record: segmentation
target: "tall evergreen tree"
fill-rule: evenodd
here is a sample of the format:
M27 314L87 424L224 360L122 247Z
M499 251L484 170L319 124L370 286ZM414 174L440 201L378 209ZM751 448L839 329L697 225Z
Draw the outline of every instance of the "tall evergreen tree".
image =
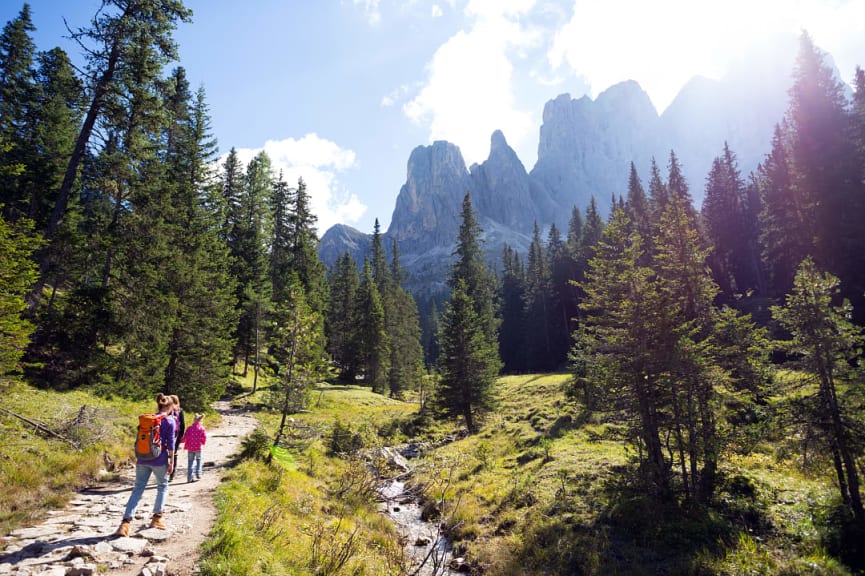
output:
M317 216L312 212L309 194L305 181L300 177L292 197L293 202L289 211L289 220L291 236L290 251L290 261L304 289L308 302L314 311L319 314L320 320L326 306L327 297L324 264L318 259L318 238L316 230Z
M769 277L769 294L775 297L780 297L791 289L795 272L799 264L813 249L813 235L810 221L807 217L807 205L798 188L794 187L789 152L789 142L784 128L776 125L770 153L758 168L757 180L763 207L760 217L761 227L760 241L763 261Z
M656 239L655 267L658 275L659 287L669 320L668 329L663 331L666 339L656 353L668 362L668 372L662 380L668 385L674 435L678 450L683 485L686 497L707 503L711 500L716 485L721 447L717 411L718 397L715 387L717 375L707 367L711 364L710 338L713 330L713 301L717 293L717 285L711 280L706 261L707 254L686 198L676 195L661 216L660 232Z
M371 262L374 279L380 291L386 291L391 279L386 256L382 241L379 222L376 217L371 243Z
M526 330L526 349L528 369L534 371L544 371L551 369L551 332L549 323L551 315L550 290L550 275L544 247L541 241L537 221L535 223L527 261L525 298Z
M235 354L244 360L243 374L247 373L249 363L253 360L257 374L259 365L264 323L271 297L266 243L271 225L268 201L271 194L272 176L270 159L265 152L260 152L247 166L244 190L240 200L240 219L235 228L235 244L232 254L236 268L235 275L238 282L237 305L240 311L240 319L237 336L238 348Z
M411 294L401 286L402 271L399 259L399 251L397 242L394 238L392 250L392 262L389 274L392 279L390 301L391 310L388 325L388 334L391 350L389 381L390 393L392 397L402 397L405 390L415 387L423 376L423 353L418 309L415 301Z
M846 405L842 391L844 382L850 379L854 359L860 355L864 339L862 329L850 323L851 307L846 299L840 306L832 304L839 292L839 280L830 274L820 272L812 260L808 257L797 270L792 293L788 295L785 307L772 307L773 316L792 334L792 339L785 343L785 348L790 352L801 356L803 363L818 385L816 396L820 399L815 405L822 431L830 446L840 492L844 503L862 531L865 527L865 517L856 462L854 429L861 428L861 423L854 423L851 407ZM811 382L802 382L807 387Z
M660 218L660 214L669 202L670 194L669 190L661 175L660 169L657 164L655 158L652 158L649 185L649 201L651 217L654 226L657 226Z
M803 31L793 75L794 82L790 90L790 106L787 115L791 132L790 150L793 167L793 185L807 202L809 217L814 226L814 257L817 262L842 280L842 292L859 309L864 304L865 278L865 252L861 248L865 243L862 221L865 216L865 203L862 199L863 185L858 173L854 145L850 138L851 119L842 83L836 78L832 67L825 62L825 54L816 47L808 34Z
M494 284L493 277L483 259L483 252L481 246L482 229L477 221L469 192L463 199L461 214L461 222L454 254L456 258L449 279L449 286L453 289L459 280L464 280L467 294L474 304L479 320L485 324L484 330L488 338L495 342L497 329L493 308Z
M570 281L568 288L568 297L565 302L567 316L569 323L569 334L575 330L579 315L579 302L582 296L582 292L578 284L583 281L585 269L587 262L583 256L584 252L582 244L583 240L583 219L580 211L576 206L572 208L572 213L569 222L565 247L565 254L568 264L568 277Z
M282 302L288 299L293 282L298 278L297 272L294 268L292 259L293 237L292 225L289 213L292 201L290 188L281 171L272 186L270 202L272 226L271 236L268 242L269 246L269 267L270 281L272 288L272 299L276 302Z
M381 297L373 275L371 262L366 258L362 273L356 301L356 312L357 328L355 332L356 344L361 363L360 368L363 374L365 384L371 387L374 392L383 393L388 389L388 374L390 358L390 343L386 330L385 315Z
M170 121L166 128L166 160L168 167L172 209L166 216L171 226L172 244L171 260L164 265L164 273L172 280L168 288L176 304L176 314L172 325L165 376L165 389L182 397L185 405L194 410L202 410L222 394L229 379L232 344L231 336L237 317L234 298L235 286L229 274L229 256L227 247L219 237L221 223L218 215L208 208L214 182L210 169L216 153L216 143L210 132L210 121L203 90L199 90L194 97L189 91L182 69L177 69L169 85L167 112Z
M500 314L501 322L499 334L499 349L503 365L503 370L508 373L518 373L525 372L527 368L526 336L525 295L526 284L525 273L519 254L506 244L503 251L500 305Z
M635 229L642 238L646 239L650 238L652 234L651 227L651 215L649 201L644 190L635 166L632 161L630 168L627 199L625 206L625 211Z
M357 265L347 250L343 256L339 258L329 276L330 296L328 313L326 321L327 344L328 350L334 362L339 369L341 378L350 381L354 381L359 363L358 354L355 348L356 339L355 334L356 325L355 304L358 288L358 274Z
M571 290L570 261L566 246L556 225L552 224L549 231L546 248L546 259L548 263L550 292L549 296L550 357L549 369L557 370L565 366L571 339L571 334L576 326L570 322L575 316L570 301L572 294ZM576 306L576 302L571 303Z
M127 60L140 57L141 50L148 50L153 56L151 73L158 71L160 65L177 58L177 48L171 36L178 22L189 22L192 12L185 8L181 0L105 0L88 28L80 29L72 33L73 39L82 42L91 42L95 45L87 51L88 63L90 104L67 166L47 230L50 237L59 226L65 213L77 173L95 126L112 92L116 90L116 82L125 67L135 68L135 64Z
M4 375L18 368L17 364L27 345L34 326L22 316L26 308L24 298L30 286L35 279L37 271L32 259L33 252L39 245L40 239L33 234L32 221L20 220L11 226L0 216L0 285L4 288L0 293L0 375ZM0 177L6 176L0 168Z
M27 128L27 118L34 103L35 75L34 69L35 47L31 35L34 31L29 4L25 3L17 17L6 24L0 34L0 140L6 145L0 152L2 165L30 164L31 143ZM0 195L4 202L3 215L10 222L28 215L28 200L21 184L21 174L6 174L0 182Z
M491 408L494 403L492 388L495 377L500 368L497 345L497 324L493 312L493 297L491 275L482 259L480 244L481 228L476 219L468 192L463 199L462 218L455 254L457 259L453 266L449 280L452 293L443 321L440 339L441 353L438 364L441 375L438 404L445 415L463 417L469 432L476 432L478 415Z
M278 351L276 355L280 360L281 367L275 391L270 396L270 404L282 414L274 439L273 446L277 447L286 435L286 429L289 414L297 412L305 407L310 387L326 375L326 368L319 344L322 340L321 335L317 334L323 323L305 300L303 288L296 280L288 290L288 297L278 302L274 311L276 337L273 342L273 347Z
M669 472L662 441L662 425L664 418L664 395L661 380L664 369L659 353L664 332L658 329L666 324L664 307L652 270L640 265L643 247L638 233L629 230L630 224L624 212L616 212L597 247L586 273L586 280L581 284L586 296L580 304L582 318L573 352L577 386L587 406L605 407L636 416L627 420L633 424L630 433L635 443L640 446L641 468L649 491L668 498L671 493Z
M439 371L441 376L437 399L439 408L445 416L462 418L469 432L477 432L479 417L496 406L493 388L500 364L495 342L490 340L485 329L486 322L477 315L475 303L468 294L465 280L458 278L442 321L441 344L441 354L439 358Z
M668 164L667 192L668 191L670 200L677 198L681 201L687 212L689 217L696 223L696 212L690 192L688 184L684 177L678 158L673 150L671 149Z
M33 148L35 152L33 160L27 171L27 177L23 183L28 205L28 217L36 222L37 229L46 229L63 176L66 161L72 152L77 131L81 121L81 103L83 95L83 88L66 53L58 47L38 55L37 85L34 100L34 107L30 115ZM66 230L75 230L73 225Z
M756 230L752 223L753 209L750 203L745 184L740 175L734 154L726 143L722 155L714 159L707 181L705 198L702 209L702 215L713 250L710 260L719 286L729 297L734 293L743 293L758 287L759 256L756 252L757 239L754 235Z

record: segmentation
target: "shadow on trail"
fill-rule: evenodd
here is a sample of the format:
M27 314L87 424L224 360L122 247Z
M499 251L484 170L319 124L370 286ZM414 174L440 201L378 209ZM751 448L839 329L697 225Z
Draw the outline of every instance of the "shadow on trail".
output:
M95 535L91 537L81 537L62 539L52 542L38 541L31 543L12 553L4 554L0 554L0 565L5 564L14 564L21 561L22 558L34 558L44 556L60 548L79 546L91 546L106 541L117 539L113 533L106 535ZM70 560L75 556L74 552L70 552L66 559Z

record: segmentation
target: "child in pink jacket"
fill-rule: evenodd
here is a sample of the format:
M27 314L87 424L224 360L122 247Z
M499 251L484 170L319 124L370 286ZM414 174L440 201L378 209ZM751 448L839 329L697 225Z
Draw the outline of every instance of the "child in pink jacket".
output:
M201 470L202 466L201 453L202 447L206 444L207 436L203 424L203 414L195 413L193 424L186 429L183 439L183 443L188 453L187 482L192 482L201 478ZM193 472L195 475L195 480L193 480Z

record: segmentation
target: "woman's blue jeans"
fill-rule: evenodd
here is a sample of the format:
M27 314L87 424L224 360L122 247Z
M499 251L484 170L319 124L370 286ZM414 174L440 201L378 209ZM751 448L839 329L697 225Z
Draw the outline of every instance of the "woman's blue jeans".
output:
M188 482L192 482L194 473L196 478L200 478L202 469L201 451L188 451L188 457L187 478Z
M138 463L136 467L135 482L124 513L124 518L133 519L134 515L152 472L156 482L156 498L153 507L153 513L155 514L163 512L164 505L167 494L168 484L167 464L159 466L155 466Z

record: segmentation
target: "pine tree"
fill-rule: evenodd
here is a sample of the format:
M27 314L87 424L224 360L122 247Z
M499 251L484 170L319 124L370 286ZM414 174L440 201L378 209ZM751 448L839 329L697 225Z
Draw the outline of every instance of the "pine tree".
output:
M526 321L526 349L528 369L532 371L544 371L551 369L551 331L549 323L551 315L550 292L550 275L545 252L541 239L537 222L535 222L532 239L529 250L526 273L525 309Z
M233 273L238 282L237 304L240 310L240 320L237 333L238 349L235 356L244 358L244 376L252 359L258 374L264 322L271 297L266 242L271 225L268 201L271 194L272 178L270 158L261 151L247 166L244 190L240 200L239 220L234 228L234 243L232 254L235 269Z
M338 260L329 276L330 296L328 313L326 321L327 342L328 350L334 362L340 371L340 378L350 382L354 381L359 363L358 354L355 348L356 338L354 333L356 327L355 304L358 288L358 274L357 265L347 250L342 257Z
M361 363L359 367L363 374L365 384L371 387L374 392L383 393L388 389L388 374L390 358L390 342L386 331L385 316L380 294L373 275L371 263L366 259L364 264L357 296L355 317L357 322L357 328L355 332L356 345Z
M483 261L480 245L481 228L476 219L468 192L463 199L462 218L455 254L457 259L453 266L449 280L452 294L443 319L440 340L441 352L438 363L441 376L438 398L439 408L448 416L463 417L469 432L476 432L478 415L492 408L494 401L492 387L500 366L497 345L497 326L493 311L493 296L491 275Z
M810 221L807 217L807 203L793 184L788 139L782 126L776 126L770 153L758 169L758 182L763 208L760 215L761 229L760 243L763 261L769 276L769 293L776 298L791 290L795 271L803 259L813 251L813 234Z
M299 278L298 273L294 268L292 259L293 239L294 241L291 219L289 213L291 209L291 191L288 184L284 178L281 170L272 187L270 202L272 226L271 237L269 241L270 250L269 257L269 270L273 301L278 303L288 300L293 282Z
M757 239L753 220L755 207L751 206L745 184L741 178L734 155L725 142L723 154L714 160L707 181L702 213L707 233L713 247L711 261L716 280L723 291L730 297L734 293L742 294L758 287L759 265L759 256L756 252Z
M525 313L525 293L526 285L525 272L519 254L506 244L503 253L500 305L501 324L499 334L499 348L503 365L503 370L508 373L518 373L525 372L527 368Z
M385 292L388 288L391 279L381 235L379 222L376 217L371 243L371 262L373 275L380 292Z
M482 229L477 221L469 192L463 199L461 215L461 222L454 254L457 260L453 265L449 279L449 286L453 289L459 280L465 281L467 295L474 303L479 320L485 323L485 332L488 338L495 342L497 329L493 308L494 278L484 262L481 244Z
M126 59L140 57L142 50L149 51L153 57L151 73L157 71L159 66L176 58L178 49L170 36L178 22L189 22L192 13L184 7L181 0L105 0L88 28L78 30L72 33L72 38L79 41L93 40L95 47L88 51L88 66L92 82L88 89L91 95L90 104L68 163L47 230L49 236L53 235L63 219L78 171L94 128L108 100L116 88L116 83L124 68L131 64ZM136 68L134 62L129 68Z
M316 230L317 217L311 210L310 199L306 184L302 178L298 178L297 186L292 196L293 201L288 212L291 236L290 251L290 260L293 269L296 273L304 289L308 302L314 311L321 317L326 307L327 300L325 270L323 263L318 259L318 238Z
M39 237L33 234L32 222L23 219L11 226L0 216L0 286L4 286L0 293L0 375L4 375L18 368L18 362L28 344L34 325L22 316L26 308L24 298L30 286L36 278L37 270L32 260L32 254L38 247L41 241ZM0 177L5 177L8 170L0 169Z
M632 161L630 168L627 199L625 206L625 211L635 229L643 239L647 239L651 238L651 216L649 202L644 190L635 166Z
M415 301L411 294L401 286L403 274L399 259L398 242L394 239L392 249L392 261L389 273L391 280L391 289L390 304L392 308L387 331L391 349L389 380L390 396L401 399L405 390L416 387L423 377L423 353L418 309Z
M851 306L846 300L840 305L832 304L839 292L839 280L831 274L821 273L811 259L807 258L798 269L792 291L787 297L786 306L772 306L773 316L791 333L792 339L784 343L787 351L801 356L803 363L818 384L816 409L825 435L830 445L839 488L843 501L860 528L865 528L865 519L851 431L854 425L852 408L846 405L841 391L843 383L850 378L854 359L861 355L861 347L864 341L862 329L850 322ZM804 381L803 387L809 386L810 381Z
M571 287L571 278L569 274L570 264L566 246L556 225L553 223L549 230L546 248L546 258L548 265L550 278L549 283L550 288L549 301L550 316L548 322L550 329L550 360L549 369L557 370L565 366L572 333L576 326L571 323L572 319L576 317L575 310L576 302L569 302L572 296Z
M573 333L579 316L579 304L582 294L579 284L584 278L585 267L588 262L583 259L583 219L579 208L573 207L569 223L565 248L565 256L567 264L569 282L568 291L568 297L566 301L567 318L569 319L569 333Z
M718 290L708 271L706 260L708 254L692 216L686 197L679 195L672 197L667 209L661 215L660 232L656 239L655 269L658 275L660 292L668 312L669 325L662 332L665 339L656 352L668 361L669 377L665 379L669 389L675 439L679 453L679 463L686 496L707 504L711 499L716 485L721 446L717 420L718 397L714 385L716 377L709 368L712 354L710 349L713 324L713 302Z
M655 159L652 157L650 178L649 185L649 200L651 219L654 226L657 227L661 213L668 203L670 198L670 193L666 183L664 183L660 170Z
M842 83L836 78L832 67L825 62L825 54L816 47L808 34L803 31L793 75L794 82L790 90L790 105L787 115L790 128L790 152L793 168L792 183L806 203L808 210L807 217L814 225L814 256L816 263L840 278L843 294L859 309L865 303L865 253L861 248L865 241L862 223L865 214L864 185L859 175L855 144L851 137L851 117Z
M28 217L36 223L37 229L44 230L47 226L63 176L67 159L71 155L81 118L81 103L83 96L83 88L66 53L58 47L38 55L37 81L34 108L31 114L32 142L36 152L34 162L30 165L24 187L28 203ZM75 230L71 226L66 230ZM63 249L58 247L55 251Z
M494 342L489 341L485 328L486 322L477 315L475 303L468 294L465 280L458 278L442 320L441 351L438 364L441 377L437 398L440 411L447 417L463 418L469 433L477 432L479 416L495 407L493 388L499 367L498 353Z
M276 337L273 343L280 365L278 382L270 397L271 405L280 412L281 418L272 446L277 447L285 436L288 415L305 408L310 387L326 375L326 368L319 344L323 338L318 333L323 323L314 310L307 304L302 286L296 281L288 290L288 297L279 302L274 311Z
M630 434L640 447L641 467L650 490L666 499L671 493L669 473L661 438L664 402L661 378L664 372L663 360L658 353L664 333L658 329L666 324L665 309L651 269L638 264L642 258L642 241L637 233L629 230L631 226L624 212L617 212L606 228L587 269L585 281L581 284L586 296L580 304L582 319L572 354L578 388L586 406L601 406L635 416L626 420L632 423Z
M229 274L229 260L227 247L219 238L220 224L219 214L209 210L209 201L214 185L210 168L216 154L216 143L210 132L210 121L203 88L192 97L181 68L173 75L167 108L171 122L166 128L166 160L171 177L172 209L166 216L170 223L173 249L171 261L164 264L164 272L171 280L169 290L177 304L168 350L169 356L165 372L165 389L182 397L185 405L194 410L202 410L222 394L230 376L229 361L233 344L231 333L237 320L234 298L235 286Z
M31 16L29 4L25 3L16 18L5 25L0 36L0 140L6 144L0 154L0 165L22 164L26 166L32 163L32 139L28 129L27 117L34 103L35 75L33 66L36 49L30 34L35 31ZM28 215L28 199L20 181L23 174L6 174L0 182L0 196L4 202L3 214L8 222L13 222Z
M244 194L245 185L244 168L235 148L232 147L223 163L221 176L222 200L220 204L223 210L223 222L221 235L233 254L237 252L238 234L242 216L241 200Z

